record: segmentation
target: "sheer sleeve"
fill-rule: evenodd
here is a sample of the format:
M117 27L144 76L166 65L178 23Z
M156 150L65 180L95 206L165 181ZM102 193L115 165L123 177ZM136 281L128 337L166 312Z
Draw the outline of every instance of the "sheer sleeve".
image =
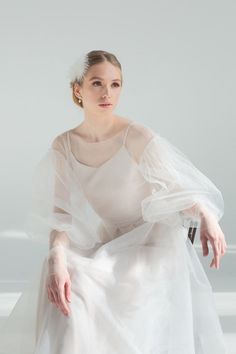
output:
M197 223L201 222L201 213L203 209L215 217L219 221L223 215L224 209L224 201L221 193L211 180L207 177L191 162L187 156L165 138L153 131L151 128L140 125L139 134L141 139L137 139L139 146L141 140L141 146L138 152L140 156L138 166L139 170L147 182L151 184L152 190L152 194L142 200L142 210L143 218L147 221L154 222L159 221L168 223L176 221L176 217L180 217L183 225L189 227L189 222L194 221Z
M52 228L57 231L67 231L71 228L72 222L72 215L71 211L70 198L69 179L67 175L68 171L66 153L63 146L60 136L53 140L51 147L51 151L53 156L54 178L52 189L53 194L52 213Z
M50 238L51 232L54 230L62 232L64 231L71 241L76 243L79 247L85 249L93 246L96 241L96 220L94 215L94 223L90 223L88 213L89 207L86 199L80 184L79 179L71 165L63 134L56 137L53 141L49 149L37 165L33 175L32 184L32 188L31 209L26 219L25 227L27 235L32 239L44 243L48 243Z

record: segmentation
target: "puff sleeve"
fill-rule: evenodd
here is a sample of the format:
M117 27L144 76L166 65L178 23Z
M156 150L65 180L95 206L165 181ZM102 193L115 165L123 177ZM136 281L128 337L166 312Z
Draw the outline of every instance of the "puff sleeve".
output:
M165 223L170 223L180 217L183 225L188 227L188 222L194 221L198 223L202 221L202 211L204 210L219 221L224 213L224 203L222 195L220 191L209 178L202 173L189 159L186 155L164 137L150 129L150 138L141 155L139 162L139 169L145 180L151 184L152 188L152 194L142 200L142 210L143 218L147 221L154 222L159 221Z
M81 187L80 182L75 170L71 164L66 146L65 140L63 134L55 138L47 152L41 159L35 168L32 180L31 207L25 223L26 232L30 238L41 243L48 244L51 232L54 230L65 232L69 239L82 249L87 249L93 246L96 242L97 235L96 228L96 215L93 215L94 223L90 222L88 213L89 209L88 203Z

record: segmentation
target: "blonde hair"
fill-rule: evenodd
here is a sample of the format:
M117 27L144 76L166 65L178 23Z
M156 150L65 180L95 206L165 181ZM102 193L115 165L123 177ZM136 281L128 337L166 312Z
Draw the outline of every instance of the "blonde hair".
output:
M94 50L92 51L91 51L86 54L87 58L87 64L86 69L82 78L79 81L77 78L72 81L70 81L70 86L72 89L72 96L73 100L76 104L82 108L83 108L83 104L81 100L79 103L79 99L74 93L74 87L75 83L77 83L81 86L83 85L84 77L90 68L93 65L107 61L109 62L120 69L122 73L122 68L120 63L114 54L111 53L106 51L100 50ZM121 73L121 78L122 82L121 83L123 82L122 74Z

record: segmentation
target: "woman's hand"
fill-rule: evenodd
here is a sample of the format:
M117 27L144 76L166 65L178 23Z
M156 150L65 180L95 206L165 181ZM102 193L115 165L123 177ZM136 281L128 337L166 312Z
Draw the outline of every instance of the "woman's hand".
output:
M209 254L208 241L210 241L213 251L214 257L211 262L210 267L215 266L215 268L219 269L220 258L225 254L227 246L224 235L215 217L209 213L204 215L201 221L200 235L200 239L202 244L203 254L203 256L207 256Z
M64 246L58 245L51 248L49 252L48 259L48 272L47 276L46 285L48 296L49 301L53 303L61 310L64 315L69 315L69 307L67 302L71 302L71 284L70 275L67 269L66 256Z
M50 301L56 305L58 309L60 309L65 316L69 315L70 310L68 305L67 302L71 302L71 283L70 276L65 266L60 268L61 269L57 268L59 269L54 273L49 273L47 277L47 284L46 284L48 296L49 301Z

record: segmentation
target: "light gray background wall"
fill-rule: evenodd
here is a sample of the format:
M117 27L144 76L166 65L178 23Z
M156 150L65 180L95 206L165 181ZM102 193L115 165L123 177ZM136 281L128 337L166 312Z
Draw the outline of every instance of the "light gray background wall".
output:
M0 23L1 53L1 107L0 151L1 157L1 235L12 238L1 239L4 273L0 276L6 281L6 272L14 278L12 259L21 251L22 274L24 274L24 262L30 261L29 250L19 239L24 236L23 224L29 206L31 178L34 168L56 135L78 124L83 120L83 112L73 103L67 75L70 66L81 52L99 49L111 51L117 56L123 67L124 86L117 113L149 125L168 139L185 153L199 169L209 177L223 193L225 204L225 213L220 223L226 237L230 252L235 250L235 182L236 178L235 167L235 112L236 53L235 46L236 22L236 5L234 1L201 0L189 1L101 1L22 1L1 1ZM234 276L231 263L224 269L228 275ZM211 269L212 278L218 272ZM11 244L14 253L8 253ZM227 265L226 256L221 263ZM205 264L210 264L210 256Z

